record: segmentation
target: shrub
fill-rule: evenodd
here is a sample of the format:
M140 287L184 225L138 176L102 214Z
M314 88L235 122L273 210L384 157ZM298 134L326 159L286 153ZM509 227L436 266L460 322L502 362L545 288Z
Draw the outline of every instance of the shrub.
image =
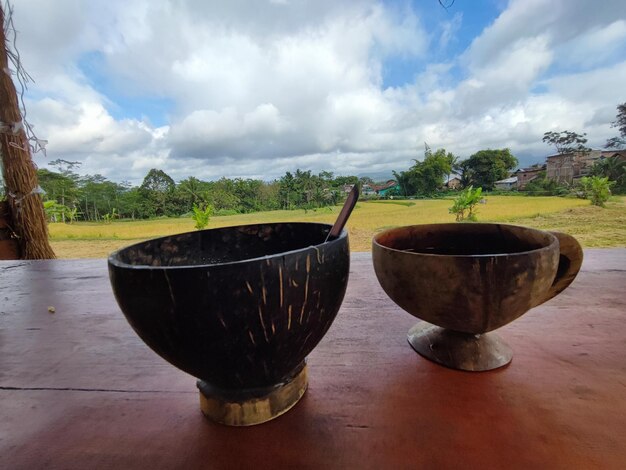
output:
M465 220L467 211L467 220L473 221L477 220L475 207L482 199L482 188L480 187L473 190L473 186L469 186L469 187L459 193L459 194L454 200L453 206L449 210L449 212L456 215L456 221L461 221Z
M195 227L196 229L201 230L207 227L210 219L210 217L213 211L213 207L209 204L206 205L204 209L200 209L195 203L192 208L193 210L192 219L196 222Z
M592 204L600 207L604 207L605 203L609 198L611 194L610 188L613 183L608 181L608 177L591 176L593 177L584 177L580 179L579 184L583 197L590 200Z
M564 196L569 195L571 188L560 184L556 181L546 177L546 172L542 171L537 178L534 179L527 183L523 191L526 195L533 196Z

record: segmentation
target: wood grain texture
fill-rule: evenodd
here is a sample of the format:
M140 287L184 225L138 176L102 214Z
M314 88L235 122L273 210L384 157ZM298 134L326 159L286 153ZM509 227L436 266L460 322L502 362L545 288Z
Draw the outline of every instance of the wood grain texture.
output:
M329 332L308 358L309 390L294 408L276 420L250 428L231 428L210 423L200 412L195 379L169 365L140 341L119 311L109 287L105 260L0 261L0 468L20 469L55 468L432 468L623 468L626 456L626 396L626 249L586 250L582 271L568 290L498 331L514 350L514 359L508 367L479 374L450 370L423 359L408 346L405 334L416 321L386 297L375 278L369 254L353 254L349 285L343 305Z

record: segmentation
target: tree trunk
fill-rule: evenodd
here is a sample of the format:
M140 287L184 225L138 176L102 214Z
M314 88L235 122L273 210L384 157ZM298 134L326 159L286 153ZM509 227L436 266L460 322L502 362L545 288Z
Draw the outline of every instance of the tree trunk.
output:
M13 231L9 223L11 219L9 206L7 202L3 201L0 201L0 260L14 260L19 259L19 251L17 241L13 235Z
M4 127L0 135L0 151L2 156L3 172L12 219L12 228L17 236L22 259L43 259L56 258L48 240L48 230L41 197L36 191L38 184L36 169L31 157L29 144L24 130L15 87L9 73L4 27L4 11L0 6L0 67L0 126Z

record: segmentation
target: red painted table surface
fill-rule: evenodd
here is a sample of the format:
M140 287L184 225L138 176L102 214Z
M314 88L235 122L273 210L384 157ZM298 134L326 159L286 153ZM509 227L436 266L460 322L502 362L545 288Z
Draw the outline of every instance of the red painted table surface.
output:
M388 299L377 283L368 253L353 254L348 292L334 325L308 359L310 386L303 399L288 413L270 423L248 428L230 428L208 422L200 412L195 379L165 362L145 346L130 328L112 296L105 260L0 261L0 468L150 469L167 468L564 468L626 469L626 249L587 250L582 270L574 284L562 294L498 331L514 350L513 362L503 369L477 374L446 369L421 358L407 345L406 332L417 321Z

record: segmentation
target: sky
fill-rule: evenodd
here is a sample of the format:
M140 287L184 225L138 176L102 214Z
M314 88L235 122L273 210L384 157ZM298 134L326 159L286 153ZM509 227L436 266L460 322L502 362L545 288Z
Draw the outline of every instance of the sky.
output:
M544 132L568 130L587 134L590 147L599 148L618 131L610 125L616 119L617 105L626 101L626 2L622 0L456 0L446 9L436 0L395 1L277 0L12 0L21 64L33 79L24 95L27 118L38 138L48 140L46 155L35 153L34 160L41 169L57 158L82 162L79 174L100 174L114 181L139 184L151 168L162 169L177 181L193 176L205 180L241 177L269 181L296 170L331 171L336 175L391 175L391 170L406 170L424 155L424 141L433 149L444 148L464 160L480 149L510 148L523 166L542 161L555 151L542 142Z

